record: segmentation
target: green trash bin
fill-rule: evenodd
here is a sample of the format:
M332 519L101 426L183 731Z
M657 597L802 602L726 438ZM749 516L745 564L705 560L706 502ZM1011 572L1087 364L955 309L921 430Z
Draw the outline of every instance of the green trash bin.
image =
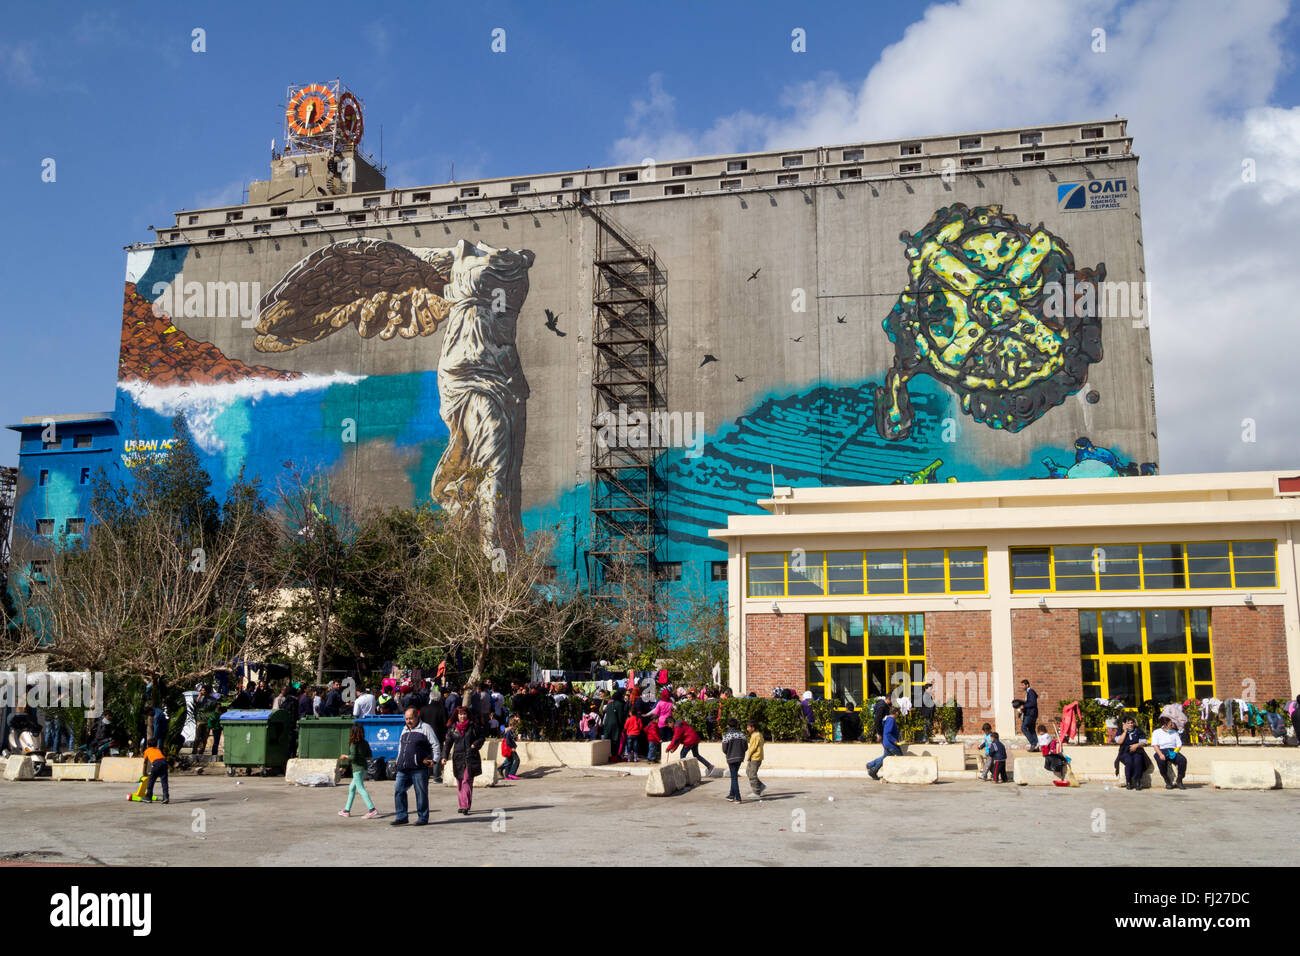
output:
M224 761L228 775L233 776L237 768L244 767L250 774L256 769L263 777L274 771L283 772L290 755L293 718L286 710L229 710L221 718L224 740Z
M349 738L355 719L350 717L305 718L298 722L298 738L297 757L305 759L322 759L337 760L340 756L349 752Z

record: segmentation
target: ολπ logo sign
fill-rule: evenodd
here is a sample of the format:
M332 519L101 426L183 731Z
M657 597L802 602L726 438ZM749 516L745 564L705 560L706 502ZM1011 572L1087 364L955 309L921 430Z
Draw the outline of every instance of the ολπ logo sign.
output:
M1086 208L1086 193L1084 184L1080 183L1073 184L1058 184L1058 207L1062 210L1077 210Z
M386 728L380 728L377 732L376 736L378 740L383 741L387 741L389 738L389 730Z

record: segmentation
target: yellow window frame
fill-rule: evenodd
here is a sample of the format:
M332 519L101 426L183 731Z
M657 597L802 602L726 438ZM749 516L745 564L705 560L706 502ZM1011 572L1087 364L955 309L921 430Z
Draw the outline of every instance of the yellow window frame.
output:
M1150 663L1180 662L1184 664L1188 696L1194 700L1197 696L1195 686L1209 684L1212 688L1216 688L1213 649L1213 616L1209 609L1189 608L1119 608L1079 609L1084 613L1096 614L1096 636L1098 652L1093 654L1080 654L1080 660L1094 660L1098 662L1098 681L1082 681L1085 686L1095 684L1100 686L1100 697L1111 699L1107 663L1139 665L1142 686L1139 693L1140 699L1129 710L1135 710L1149 695L1151 686ZM1181 654L1153 654L1148 651L1146 610L1181 610L1184 615L1188 652ZM1104 651L1104 637L1102 625L1103 612L1132 611L1139 617L1142 653L1135 654L1109 654ZM1207 638L1210 649L1206 652L1192 652L1192 613L1196 610L1207 610ZM1194 662L1199 659L1208 659L1210 663L1210 675L1208 679L1196 679Z
M746 554L745 567L746 597L754 598L794 597L812 599L823 598L842 599L848 597L874 596L879 597L958 595L988 594L988 547L924 548L903 548L842 550L836 553L860 553L862 592L830 594L831 586L829 555L833 549L821 549L821 578L826 593L818 595L791 595L790 590L790 551L757 551ZM903 591L898 593L874 594L869 590L867 564L869 553L881 551L898 551L902 553ZM908 551L941 551L943 555L943 591L912 592L908 557ZM781 556L782 579L779 594L755 594L752 589L751 564L753 557ZM962 552L978 552L981 557L980 590L953 590L953 551ZM850 566L837 563L836 568ZM774 566L762 570L776 570ZM972 577L959 580L974 580Z
M1116 593L1100 588L1102 574L1097 553L1100 550L1137 547L1138 551L1137 563L1139 583L1137 590L1165 593L1202 592L1228 590L1268 590L1268 586L1237 583L1234 544L1272 543L1274 588L1279 587L1280 578L1277 565L1277 539L1221 539L1177 542L1114 543L1102 545L1047 545L1012 547L1011 552L1039 549L1046 547L1049 552L1049 588L1015 588L1013 579L1012 594L1063 594ZM1188 546L1198 544L1227 545L1229 583L1227 587L1190 587L1191 569L1187 552ZM1181 588L1147 588L1146 583L1144 551L1145 547L1178 547L1184 578L1189 585ZM1091 548L1093 555L1092 577L1094 586L1090 589L1059 589L1058 582L1056 548Z
M925 674L925 666L927 645L923 612L900 610L902 611L850 613L839 615L832 611L822 612L816 616L823 618L822 633L822 653L818 655L807 654L809 618L805 617L804 645L805 651L805 680L812 662L821 662L823 669L824 679L820 685L821 691L820 699L830 700L832 666L857 664L861 667L864 701L870 698L867 667L868 662L885 661L887 680L894 671L889 671L889 662L902 663L904 671L912 678L915 664L921 664L921 673ZM863 616L863 642L865 650L870 650L870 629L869 618L873 616L886 616L900 613L904 619L904 651L903 655L895 654L829 655L827 651L828 645L827 627L824 622L826 617L835 616ZM911 621L914 616L921 619L921 651L919 655L911 653ZM819 685L809 685L808 690Z

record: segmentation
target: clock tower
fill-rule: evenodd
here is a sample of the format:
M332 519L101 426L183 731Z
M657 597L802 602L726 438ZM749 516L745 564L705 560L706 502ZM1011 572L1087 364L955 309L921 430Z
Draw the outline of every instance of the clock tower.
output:
M362 155L360 145L364 132L364 108L359 98L336 79L332 82L289 86L286 96L284 150L278 153L272 146L271 179L249 183L249 200L252 204L338 196L359 192L381 191L386 188L385 172L374 163L373 157Z

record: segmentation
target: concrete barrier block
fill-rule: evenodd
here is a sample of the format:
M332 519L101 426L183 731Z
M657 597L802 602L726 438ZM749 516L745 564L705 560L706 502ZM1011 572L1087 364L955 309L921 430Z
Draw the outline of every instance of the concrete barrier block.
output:
M645 792L647 796L668 796L686 787L686 772L681 762L670 762L653 767L647 777Z
M472 778L472 785L475 789L495 786L499 779L497 764L483 756L482 761L482 775ZM442 782L444 787L454 787L458 784L455 779L451 762L449 761L444 765Z
M1217 789L1239 789L1262 790L1275 789L1278 785L1278 772L1271 761L1228 761L1214 760L1212 764L1212 784Z
M50 764L52 780L74 780L93 781L97 779L98 766L93 763L62 763L58 764Z
M687 786L695 786L700 784L702 778L699 763L697 759L693 757L688 757L678 761L684 770Z
M938 768L936 758L927 756L890 756L885 758L880 771L880 778L889 783L919 785L932 784L938 780Z
M318 758L314 759L300 758L292 758L287 762L284 778L285 782L291 785L295 784L297 780L310 774L323 774L329 777L332 785L338 785L342 775L337 759Z
M1274 760L1274 768L1278 775L1280 786L1284 789L1300 789L1300 760Z
M140 777L146 774L144 757L105 757L100 761L98 779L105 782L138 783Z
M35 778L35 771L34 762L30 756L24 755L12 755L7 758L4 773L4 779L10 781L30 780Z
M1012 777L1015 784L1023 786L1054 786L1062 779L1045 767L1041 757L1036 758L1031 755L1027 755L1016 759L1012 769ZM1067 765L1064 779L1070 786L1075 787L1080 786L1071 766Z

